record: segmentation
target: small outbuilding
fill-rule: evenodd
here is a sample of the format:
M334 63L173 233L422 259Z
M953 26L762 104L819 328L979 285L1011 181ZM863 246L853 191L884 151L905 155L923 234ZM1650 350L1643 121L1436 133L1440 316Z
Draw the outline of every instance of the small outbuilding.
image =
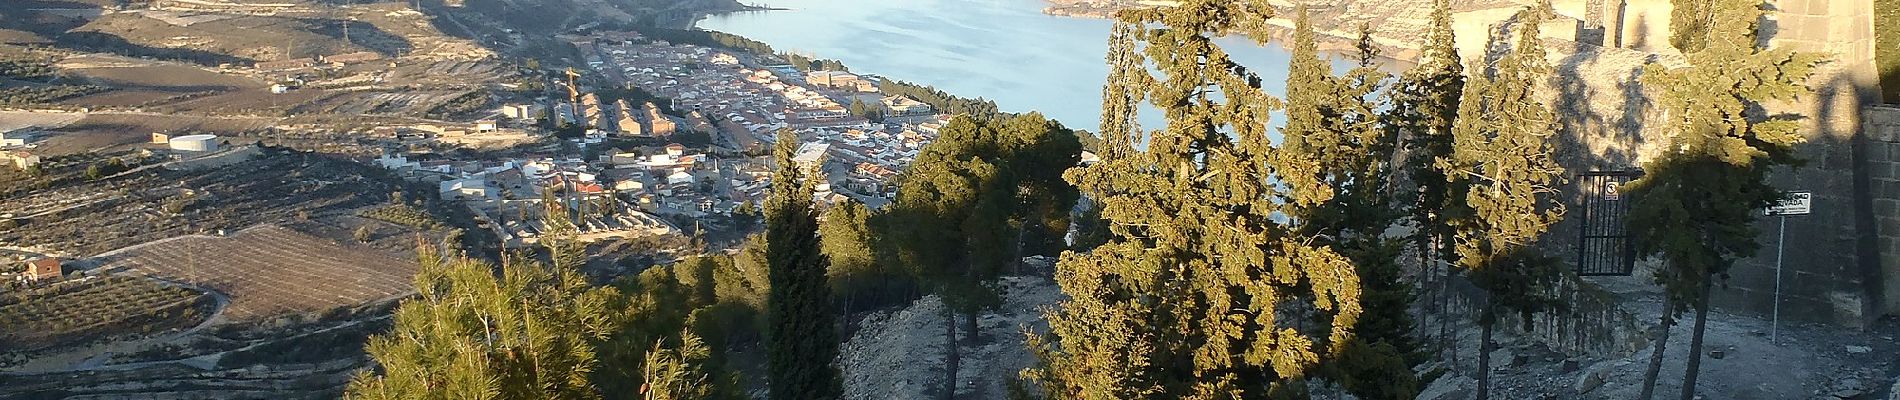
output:
M28 261L26 263L26 270L21 276L23 280L30 282L39 282L49 280L55 280L63 276L62 262L56 258L47 257Z

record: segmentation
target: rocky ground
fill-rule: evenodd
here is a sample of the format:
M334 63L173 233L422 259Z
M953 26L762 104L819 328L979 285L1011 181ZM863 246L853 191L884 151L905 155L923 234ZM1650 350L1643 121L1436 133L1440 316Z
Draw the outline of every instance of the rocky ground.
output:
M876 312L862 320L860 329L843 345L841 357L848 399L938 399L945 371L945 338L943 302L934 295L925 297L902 309ZM1039 307L1054 304L1062 296L1053 282L1043 277L1018 276L1002 278L1005 303L996 310L979 317L980 344L962 348L958 372L958 397L969 399L999 399L1005 397L1008 382L1018 376L1021 370L1033 364L1034 358L1024 345L1024 329L1046 330Z
M1771 338L1769 321L1758 317L1714 312L1710 314L1697 393L1700 399L1900 400L1900 341L1900 321L1889 320L1863 331L1827 326L1783 323ZM844 345L842 359L849 399L937 399L944 373L944 322L942 301L929 295L905 308L875 312L861 322L862 328ZM1570 356L1529 338L1501 332L1499 349L1493 353L1493 399L1630 399L1638 396L1653 346L1644 345L1624 354ZM959 369L959 399L1003 399L1008 383L1035 360L1022 343L1021 329L1047 329L1038 308L1061 300L1060 290L1044 277L1004 277L1005 306L981 317L982 344L964 348ZM1418 399L1468 399L1474 394L1478 330L1469 326L1456 327L1458 347L1419 367L1420 371L1439 369L1447 371L1428 385ZM1680 391L1693 320L1683 320L1673 329L1656 391L1658 398L1676 398ZM1625 302L1620 306L1648 326L1655 325L1662 307L1652 290L1636 284L1611 282L1604 284Z
M1730 314L1717 311L1710 313L1696 395L1703 399L1772 399L1857 400L1900 399L1900 388L1893 387L1900 378L1900 321L1888 320L1865 330L1784 322L1772 331L1770 321L1754 316ZM1637 399L1654 346L1649 344L1627 354L1568 357L1532 340L1506 335L1493 355L1494 398L1521 399ZM1438 363L1460 367L1431 384L1419 399L1467 399L1475 386L1477 330L1466 327L1459 336L1459 357ZM1694 320L1684 318L1672 329L1656 391L1658 398L1677 398L1681 390ZM1657 325L1663 306L1653 289L1611 281L1604 285L1624 301L1619 307L1634 314L1646 329Z

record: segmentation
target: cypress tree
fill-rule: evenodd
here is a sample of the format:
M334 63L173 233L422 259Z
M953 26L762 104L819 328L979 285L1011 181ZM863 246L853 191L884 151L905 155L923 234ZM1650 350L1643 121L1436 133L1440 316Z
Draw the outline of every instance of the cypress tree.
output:
M771 290L767 293L767 341L770 396L776 399L836 399L843 396L841 374L833 364L838 354L839 342L830 305L826 271L828 263L820 249L816 213L812 205L812 181L792 158L799 144L798 136L788 131L780 131L774 153L776 164L765 209L766 230L765 253Z
M1774 204L1781 196L1765 179L1771 170L1796 163L1792 147L1804 142L1796 115L1759 112L1765 102L1791 100L1810 91L1804 84L1824 57L1783 48L1763 49L1757 46L1758 23L1766 14L1756 2L1733 0L1678 2L1694 4L1693 12L1686 14L1679 8L1674 42L1686 55L1690 66L1671 69L1655 63L1645 67L1642 83L1656 93L1657 103L1667 115L1664 128L1670 135L1662 153L1645 165L1647 175L1632 183L1627 191L1632 198L1630 228L1639 254L1659 256L1664 263L1654 279L1665 288L1667 306L1661 322L1660 336L1646 375L1641 398L1650 399L1675 315L1690 306L1697 312L1681 394L1683 399L1693 398L1702 355L1701 350L1712 283L1738 260L1752 256L1758 248L1754 226L1758 209Z
M1057 282L1070 297L1048 313L1050 335L1030 338L1041 365L1027 372L1051 398L1237 398L1304 397L1304 383L1320 360L1343 348L1359 315L1359 282L1348 260L1275 218L1292 207L1310 207L1330 200L1332 191L1314 177L1318 163L1296 157L1277 157L1269 140L1266 118L1279 102L1261 91L1259 77L1231 60L1212 40L1212 32L1235 32L1266 39L1264 19L1272 12L1261 3L1191 0L1171 8L1119 12L1110 43L1110 79L1105 88L1103 162L1071 171L1065 176L1103 205L1103 215L1112 222L1110 242L1087 254L1065 253L1057 267ZM1142 133L1133 123L1134 104L1148 100L1165 112L1169 122L1163 130ZM1150 76L1149 61L1162 76Z
M1445 343L1451 336L1443 308L1447 301L1451 269L1449 263L1456 258L1452 239L1455 229L1449 221L1463 217L1451 215L1464 208L1451 204L1464 196L1460 181L1449 180L1436 164L1442 159L1450 157L1452 149L1452 129L1457 116L1465 82L1463 65L1456 49L1449 0L1436 0L1431 15L1431 24L1418 63L1402 75L1393 89L1393 106L1389 112L1390 127L1399 131L1403 155L1404 176L1417 193L1406 206L1414 233L1411 238L1414 250L1419 257L1421 274L1438 275L1432 309L1439 317L1439 349L1450 348Z
M1453 152L1440 165L1451 182L1468 187L1458 213L1470 213L1452 223L1458 229L1453 239L1459 265L1467 271L1473 283L1487 293L1477 320L1481 329L1478 380L1478 400L1489 398L1490 354L1493 348L1492 333L1500 314L1515 313L1528 325L1530 315L1553 305L1548 293L1560 274L1554 260L1539 253L1534 244L1562 214L1561 206L1553 199L1564 170L1553 159L1550 137L1556 132L1553 113L1533 94L1550 70L1539 36L1539 25L1548 11L1541 7L1518 13L1515 46L1492 67L1478 69L1469 79L1453 132Z
M1334 191L1330 200L1308 206L1296 206L1288 211L1297 233L1314 237L1314 243L1331 246L1352 261L1362 286L1360 303L1364 310L1354 328L1355 334L1338 359L1327 363L1328 374L1348 391L1362 398L1407 399L1416 396L1417 386L1405 356L1415 348L1411 336L1410 289L1403 281L1397 264L1398 242L1384 237L1384 232L1396 223L1401 214L1392 210L1398 200L1388 182L1396 144L1375 102L1387 76L1373 66L1375 56L1368 29L1361 26L1359 65L1343 76L1334 76L1328 63L1320 58L1307 10L1302 6L1296 23L1287 89L1287 110L1280 156L1307 160L1318 167L1313 172L1322 189Z

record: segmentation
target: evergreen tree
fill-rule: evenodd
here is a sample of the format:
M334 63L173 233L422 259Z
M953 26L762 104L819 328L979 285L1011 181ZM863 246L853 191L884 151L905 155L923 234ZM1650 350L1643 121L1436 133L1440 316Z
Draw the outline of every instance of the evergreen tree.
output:
M1469 79L1454 127L1452 154L1438 164L1454 184L1466 186L1463 200L1451 214L1465 217L1450 222L1457 228L1454 240L1459 265L1466 270L1473 283L1487 293L1477 320L1481 328L1478 379L1478 400L1488 399L1492 333L1500 314L1516 313L1527 325L1531 314L1551 308L1549 293L1560 274L1554 260L1539 253L1534 244L1562 214L1561 206L1553 199L1564 172L1552 157L1551 137L1557 131L1551 110L1535 98L1535 91L1550 71L1538 29L1548 10L1540 7L1521 11L1516 17L1516 45L1490 68L1477 68Z
M897 264L911 267L921 282L947 302L946 329L949 339L947 359L954 363L958 355L956 315L963 315L963 337L972 343L978 339L976 314L1001 302L990 282L1007 272L1024 253L1053 253L1061 248L1060 242L1068 227L1068 213L1079 196L1073 187L1062 181L1059 173L1079 160L1080 143L1073 132L1035 112L998 120L985 120L959 115L941 130L938 138L923 149L904 176L892 210L880 216L889 245L885 247ZM955 381L955 368L946 368L946 385Z
M1721 0L1671 0L1670 44L1685 54L1700 51L1710 44L1712 30L1718 29L1715 24L1722 22L1717 19L1728 15L1718 15Z
M1798 130L1798 117L1786 114L1766 115L1761 109L1764 103L1793 99L1809 90L1804 84L1823 57L1784 48L1764 49L1757 47L1758 22L1767 14L1755 2L1735 0L1695 1L1697 12L1678 32L1676 43L1685 52L1690 66L1672 69L1654 63L1646 67L1642 83L1656 92L1657 103L1667 115L1664 127L1669 134L1663 153L1646 163L1647 175L1632 183L1627 191L1632 200L1629 223L1639 254L1659 256L1665 263L1654 278L1665 288L1667 305L1641 396L1647 400L1652 394L1667 339L1676 314L1691 305L1697 313L1681 398L1694 398L1711 286L1735 261L1752 256L1758 248L1754 226L1758 209L1777 203L1780 193L1765 180L1772 169L1796 163L1792 148L1806 140Z
M1109 50L1110 77L1104 91L1103 162L1069 172L1066 177L1103 205L1103 215L1113 222L1110 242L1087 254L1065 253L1057 268L1057 281L1069 298L1049 313L1050 335L1030 338L1041 365L1024 373L1039 383L1051 399L1304 397L1304 382L1318 363L1346 345L1359 316L1359 282L1349 260L1278 221L1278 214L1330 201L1332 192L1316 177L1319 163L1300 157L1278 156L1269 142L1267 116L1279 103L1260 90L1261 78L1231 60L1212 40L1213 32L1234 32L1265 40L1270 9L1262 2L1187 0L1178 6L1118 12ZM1132 122L1136 103L1148 101L1165 111L1168 123L1163 130L1143 132Z
M1294 205L1289 211L1295 232L1315 238L1314 243L1332 247L1351 260L1362 286L1360 304L1364 310L1354 328L1355 335L1337 360L1328 363L1329 374L1350 392L1362 398L1408 399L1416 396L1417 384L1405 357L1415 349L1409 310L1412 296L1397 263L1400 242L1383 235L1403 215L1393 207L1400 201L1389 182L1394 172L1390 162L1396 155L1396 138L1386 126L1378 102L1388 76L1377 69L1369 30L1362 25L1357 66L1343 76L1333 76L1327 61L1320 59L1306 8L1302 7L1296 24L1287 90L1287 122L1282 131L1285 138L1278 155L1302 160L1288 165L1314 165L1314 179L1324 185L1315 189L1333 191L1329 200L1308 205Z
M1411 239L1420 261L1420 273L1438 276L1433 308L1439 316L1439 348L1445 348L1444 341L1451 338L1443 307L1448 301L1451 263L1456 257L1452 238L1456 228L1449 222L1467 215L1453 215L1465 208L1451 204L1463 198L1462 181L1448 180L1436 164L1452 154L1452 129L1457 116L1465 82L1463 65L1456 50L1449 0L1435 0L1431 22L1418 64L1403 74L1393 89L1393 106L1389 112L1389 128L1398 130L1404 153L1402 164L1404 176L1416 190L1415 197L1406 206L1414 233Z
M682 331L680 335L680 344L674 348L668 348L657 342L645 357L640 398L647 400L701 400L714 398L713 377L704 367L711 356L711 351L698 337L689 331Z
M843 314L848 315L855 309L861 309L907 300L912 284L911 276L879 262L871 224L872 210L854 200L835 205L827 210L819 229L822 250L830 262L828 276L835 299L843 304Z
M346 397L357 399L591 399L600 397L589 376L596 366L595 345L606 338L616 321L608 305L617 294L614 289L590 287L577 272L508 256L499 268L477 260L459 257L443 258L433 244L419 243L418 297L403 302L396 312L393 332L372 337L366 349L381 368L381 375L361 373L350 382Z
M792 158L799 144L797 136L789 131L780 131L774 154L776 165L772 179L771 192L765 206L766 231L765 256L770 285L766 303L768 364L770 395L776 399L838 399L843 393L840 373L833 363L838 354L839 342L830 306L828 284L825 278L827 261L820 250L816 212L812 206L812 181Z

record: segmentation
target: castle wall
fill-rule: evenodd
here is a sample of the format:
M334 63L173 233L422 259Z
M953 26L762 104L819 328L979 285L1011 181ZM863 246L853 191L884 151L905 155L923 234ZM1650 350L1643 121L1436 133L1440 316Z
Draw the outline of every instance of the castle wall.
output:
M1775 263L1782 225L1777 217L1762 218L1756 226L1762 246L1757 255L1734 266L1713 297L1716 309L1766 317L1776 308L1776 285L1780 285L1780 314L1783 319L1860 327L1879 317L1900 311L1900 110L1873 107L1877 75L1873 60L1872 0L1776 0L1770 5L1778 11L1763 23L1763 35L1771 45L1830 53L1834 61L1821 68L1810 82L1816 93L1786 104L1769 104L1771 111L1803 114L1808 143L1796 148L1805 165L1776 173L1770 180L1784 190L1813 192L1813 214L1787 218L1782 268L1777 275ZM1640 82L1641 65L1650 61L1679 66L1683 60L1668 44L1669 1L1663 0L1586 2L1613 8L1599 19L1607 31L1623 33L1602 38L1603 47L1583 43L1571 51L1554 48L1551 104L1564 116L1562 162L1573 173L1637 168L1653 157L1665 134ZM1568 220L1554 227L1546 244L1562 254L1575 254L1579 224ZM1583 195L1571 190L1571 204L1578 204Z

